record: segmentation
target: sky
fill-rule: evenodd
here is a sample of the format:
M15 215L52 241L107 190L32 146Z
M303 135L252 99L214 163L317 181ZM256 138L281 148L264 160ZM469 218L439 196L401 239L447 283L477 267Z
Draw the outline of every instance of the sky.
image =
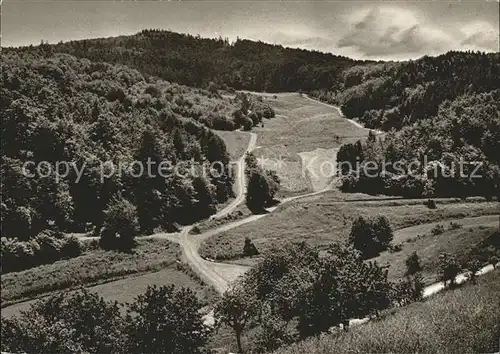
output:
M161 1L65 0L4 0L1 7L2 46L15 46L38 44L43 40L52 43L62 41L133 34L143 29L157 28L207 37L227 37L232 41L238 37L343 55L358 59L406 60L428 55L436 55L452 50L478 50L492 52L499 52L499 0L451 1L434 0L382 1L285 1L254 0L210 1Z

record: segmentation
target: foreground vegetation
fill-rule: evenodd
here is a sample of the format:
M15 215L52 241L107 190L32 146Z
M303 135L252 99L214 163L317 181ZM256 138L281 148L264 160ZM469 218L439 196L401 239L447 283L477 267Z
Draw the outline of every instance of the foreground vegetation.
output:
M328 354L333 353L344 354L384 354L388 353L409 354L420 353L424 354L491 353L498 351L498 340L500 336L500 303L497 298L500 291L500 275L498 269L490 274L483 276L478 280L476 285L469 283L458 289L437 295L423 303L416 303L400 309L390 311L382 315L380 319L353 328L347 333L328 334L280 349L275 353L284 354Z
M376 263L364 261L361 253L352 248L332 243L323 256L304 243L292 244L265 254L261 262L236 282L217 303L214 313L216 329L224 330L223 337L227 336L227 331L232 331L239 351L271 351L284 346L331 332L332 327L348 329L351 318L377 317L382 324L390 315L387 309L401 306L422 299L423 289L417 259L407 264L408 276L405 281L392 282L388 280L386 271ZM200 353L217 343L203 317L206 312L207 299L189 289L170 286L148 286L153 282L149 278L137 288L114 283L105 290L106 285L91 288L92 292L80 291L62 292L34 303L14 316L2 319L2 350L27 353L80 351L92 353L111 352ZM454 288L455 266L453 256L442 253L440 257L441 278L450 288ZM484 306L480 318L485 326L498 318L498 307ZM490 332L485 332L486 343L490 343ZM471 279L478 268L471 268ZM455 331L455 326L440 332ZM497 292L498 282L492 291ZM140 293L134 291L142 286ZM379 222L373 227L382 226Z
M146 291L129 304L122 304L106 301L96 294L85 291L59 294L36 303L27 311L23 311L19 317L2 318L2 349L10 352L47 353L81 352L92 353L145 353L200 353L210 334L210 330L203 322L201 311L204 305L191 290L184 288L177 289L172 286L148 287Z

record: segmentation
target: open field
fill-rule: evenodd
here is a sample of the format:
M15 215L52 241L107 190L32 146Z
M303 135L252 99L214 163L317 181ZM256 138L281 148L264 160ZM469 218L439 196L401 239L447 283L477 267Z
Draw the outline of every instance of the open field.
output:
M498 297L500 290L500 269L479 278L476 285L469 283L453 291L447 291L421 303L415 303L403 308L392 310L384 314L379 320L370 322L353 328L347 333L335 333L312 339L278 350L278 354L363 354L367 353L378 354L387 353L412 354L417 352L423 354L439 353L443 354L494 353L499 351L500 325L500 304Z
M76 258L58 261L52 264L44 265L19 272L8 273L1 276L2 292L2 305L54 291L70 288L82 285L90 285L112 280L121 277L148 272L153 272L173 266L180 257L180 246L165 240L140 240L137 248L131 253L98 250L91 250Z
M213 303L217 296L214 290L206 286L195 277L192 276L187 266L185 265L180 268L173 266L149 273L140 275L131 275L125 278L89 287L87 289L96 293L101 296L106 300L115 301L122 303L132 302L137 296L145 292L148 285L154 285L159 286L173 284L178 287L186 287L192 289L202 301ZM2 309L2 316L9 317L17 315L22 310L28 309L31 304L37 300L35 299L11 305ZM185 267L188 270L181 269Z
M214 130L224 141L231 160L234 161L240 158L244 154L247 147L250 139L250 135L246 132L236 131L226 131Z
M463 202L455 200L449 200L437 201L437 209L429 209L422 204L422 200L398 200L346 201L341 199L337 190L332 192L292 202L282 206L271 214L254 222L221 233L207 240L201 247L200 254L205 257L216 259L240 259L245 237L250 237L260 252L265 251L289 242L306 241L315 246L322 247L334 241L343 241L347 239L353 219L359 216L368 216L385 215L391 223L393 229L397 230L416 225L452 219L498 214L498 202ZM396 236L395 244L406 236Z
M344 119L336 109L304 97L297 93L284 93L275 95L263 94L263 101L271 106L276 112L276 118L266 120L264 127L256 127L252 130L258 134L257 146L261 147L255 150L255 155L263 161L265 167L276 171L282 180L281 195L290 195L312 191L329 182L323 180L308 179L308 173L303 172L303 164L300 154L310 159L315 155L321 161L327 158L336 161L336 153L331 154L344 143L355 141L368 135L369 130L355 125Z

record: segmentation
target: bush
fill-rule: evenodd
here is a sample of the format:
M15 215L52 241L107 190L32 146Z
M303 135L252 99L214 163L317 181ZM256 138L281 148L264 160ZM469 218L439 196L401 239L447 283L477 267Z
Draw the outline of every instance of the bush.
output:
M491 264L495 269L496 267L496 266L500 260L496 255L491 255L493 256L490 256L488 261L490 265Z
M406 266L406 275L410 276L413 275L422 270L422 268L420 264L420 259L417 253L414 250L407 258L405 262Z
M455 257L448 253L441 253L439 256L439 273L441 281L443 281L446 287L448 283L450 287L454 287L456 278L460 270L460 267Z
M245 117L243 120L243 129L246 131L250 131L252 129L253 125L253 120L250 118L249 117Z
M392 301L398 306L404 306L410 303L417 301L421 301L423 297L424 284L420 273L416 273L415 275L409 276L405 279L394 285L392 291Z
M259 254L259 253L256 247L250 238L246 237L245 239L245 243L243 249L243 256L247 257L251 257Z
M443 225L439 224L436 225L436 226L431 229L431 234L435 236L442 234L445 230Z
M467 261L466 267L468 272L468 277L474 284L476 281L476 279L478 271L481 269L481 264L478 260L474 259Z
M428 199L428 200L424 202L424 205L428 207L430 209L436 209L437 207L435 201L432 199Z
M104 210L104 227L101 236L102 245L104 249L115 249L128 250L135 246L134 238L137 233L138 225L137 214L135 206L125 199L116 199L110 203L110 205Z
M83 246L75 236L66 236L58 232L45 230L30 241L20 241L17 239L9 239L2 237L1 242L2 272L6 273L24 270L33 267L45 264L49 264L62 259L78 257L82 252Z

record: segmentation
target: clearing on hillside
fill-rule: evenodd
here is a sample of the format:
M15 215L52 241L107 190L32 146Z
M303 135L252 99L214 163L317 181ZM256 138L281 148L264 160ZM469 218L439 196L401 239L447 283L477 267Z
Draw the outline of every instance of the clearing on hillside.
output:
M322 189L332 181L327 177L311 178L312 173L303 165L314 156L317 156L319 161L328 161L334 164L336 160L336 151L342 144L355 141L367 137L369 130L355 125L343 118L337 109L307 98L297 93L285 93L273 95L254 93L263 97L263 101L271 106L276 111L276 117L265 121L264 127L255 127L253 131L258 134L257 144L260 148L255 150L255 156L263 161L266 168L275 170L282 181L281 196L287 196L304 193ZM318 169L320 164L314 163L313 169Z

